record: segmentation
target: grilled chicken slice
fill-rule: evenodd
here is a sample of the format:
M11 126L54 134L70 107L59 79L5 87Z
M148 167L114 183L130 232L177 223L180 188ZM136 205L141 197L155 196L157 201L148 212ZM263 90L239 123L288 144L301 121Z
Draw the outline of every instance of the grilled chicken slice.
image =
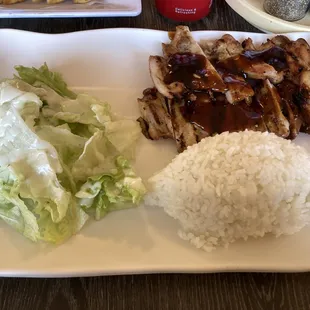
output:
M235 74L246 74L247 77L254 79L269 79L272 83L277 84L283 80L284 74L283 72L279 72L272 66L259 59L251 59L244 55L238 55L238 56L226 59L226 60L218 62L215 67L223 68Z
M298 102L305 125L305 127L310 128L310 71L303 71L300 76L300 92L297 97L298 98Z
M216 59L215 55L212 52L212 50L215 42L213 41L205 40L201 40L199 43L199 44L207 58L211 60L214 59Z
M292 41L283 35L278 35L271 39L266 42L270 43L286 51L285 56L287 66L289 70L286 70L285 75L296 84L299 84L300 74L302 70L306 69L306 70L310 69L310 48L307 42L303 39L299 39L295 41Z
M188 53L197 54L205 56L204 52L200 46L195 40L190 32L189 28L186 26L177 26L174 35L169 35L172 41L168 44L162 44L163 53L165 58L168 58L173 55L177 53Z
M280 74L286 73L285 72L288 68L287 62L286 58L287 54L285 50L279 46L273 45L274 46L269 46L268 48L259 50L248 50L244 51L243 56L244 56L250 60L255 62L256 61L261 61L270 65L277 71L279 72L283 71L284 72ZM266 43L266 47L269 44L267 43Z
M284 138L288 137L290 133L289 128L290 126L288 121L283 114L281 108L281 99L275 86L271 84L268 79L263 81L263 85L257 92L257 99L264 109L264 120L267 127L268 131L274 133L279 136Z
M285 36L283 35L278 35L274 37L271 40L271 41L273 44L282 48L285 48L287 44L288 44L292 41Z
M149 126L146 120L145 120L141 117L140 116L137 120L137 122L139 122L142 133L147 139L153 140L149 133Z
M171 138L176 141L178 152L184 151L187 147L196 143L208 136L225 131L230 132L244 130L268 131L284 138L294 139L301 130L310 133L310 47L306 41L302 39L291 41L285 36L280 35L273 38L260 45L255 46L250 38L245 40L241 44L228 34L214 42L196 42L186 26L178 26L175 32L169 33L170 43L162 45L164 57L151 56L149 60L150 73L156 88L145 90L143 98L138 100L142 116L139 120L144 134L149 139Z
M269 39L267 39L267 41L256 47L256 50L261 51L269 49L273 47L274 47L275 44Z
M245 66L243 71L249 78L256 79L269 79L272 83L276 84L280 83L283 79L284 77L284 73L282 72L277 72L272 66L267 64L263 62L257 62L249 66Z
M306 70L310 69L310 46L304 39L300 38L298 40L294 41L292 41L285 46L286 51L293 57L293 59L297 60L300 65Z
M194 128L197 142L199 142L204 138L208 137L209 135L205 130L198 125L194 123L192 123L193 127Z
M310 68L310 47L307 42L303 39L299 39L295 41L289 41L291 42L285 44L285 49L287 53L286 57L289 69L289 71L288 78L292 80L294 83L299 84L300 80L300 73L304 70L309 70Z
M196 131L193 125L188 121L184 118L181 112L180 107L182 104L179 100L172 100L170 101L169 102L169 107L173 128L174 134L174 138L177 144L177 149L179 153L183 152L187 147L197 143L197 138Z
M186 121L181 113L180 108L181 101L168 100L153 88L148 88L143 93L143 98L138 100L140 111L142 116L138 120L141 126L143 134L149 139L156 140L163 138L165 139L170 138L175 140L177 144L177 148L179 152L182 152L189 146L197 143L197 134L199 137L199 141L205 133L202 131L198 132L190 122Z
M288 79L292 80L295 84L299 84L300 80L300 74L304 68L300 64L297 59L295 59L292 55L288 54L287 53L286 58L289 70L288 71L286 75Z
M163 49L164 57L152 56L150 57L149 62L150 73L156 87L162 94L168 98L173 98L174 96L181 97L186 89L195 90L208 90L208 89L220 92L226 92L226 87L223 81L211 63L207 58L199 44L195 41L190 32L188 27L182 26L177 27L170 44L163 44Z
M142 116L139 120L143 133L146 137L153 140L157 140L161 138L174 138L173 129L171 119L166 102L166 99L158 92L153 88L147 88L143 93L143 98L138 100L140 112Z
M250 38L245 39L242 43L242 46L244 50L254 50L252 51L256 50L256 48L254 44L252 39Z
M256 131L267 131L266 126L263 119L262 112L262 108L258 102L254 99L251 103L247 103L244 101L239 102L235 104L230 104L227 100L223 95L217 95L216 98L216 102L212 109L212 113L209 118L212 126L210 126L214 131L209 130L212 134L217 133L221 133L227 131L232 132L236 132L246 130L246 129Z
M224 60L228 58L236 56L242 53L244 51L240 42L234 39L235 38L228 34L225 34L222 38L216 41L213 46L211 52L211 58L214 58L220 60Z
M248 130L263 131L267 130L263 120L263 107L255 100L248 104L244 101L234 104L230 104L227 100L224 94L212 94L212 96L204 93L195 93L195 95L191 95L190 98L185 98L186 103L182 108L182 112L186 119L197 127L199 127L204 131L203 136L208 136L226 131L233 132L248 129Z
M289 122L290 126L290 132L289 139L295 139L298 134L299 134L301 127L303 123L302 117L298 108L295 103L296 99L295 100L296 95L299 91L298 86L289 80L285 80L277 86L277 90L282 100L283 113Z
M293 110L294 106L290 105L288 101L284 100L283 100L282 104L283 110L283 115L285 116L289 123L289 129L290 133L288 137L288 138L292 140L296 138L300 131L302 124L302 120L299 116L299 114L296 115L295 111Z
M251 38L247 38L242 42L242 46L245 51L260 51L268 49L274 46L274 44L271 40L267 39L267 42L260 44L262 45L255 46Z
M215 68L220 75L225 83L227 87L226 97L229 103L233 104L239 102L243 100L250 101L250 99L254 94L252 87L247 83L243 77ZM209 45L207 43L203 43L203 46L210 59L216 59L221 61L226 59L240 55L243 51L243 49L240 42L234 39L234 37L228 34L226 34L220 39Z
M232 104L245 100L245 101L249 102L251 101L251 97L254 96L254 91L251 86L251 85L247 83L243 77L239 76L220 70L217 70L220 74L228 89L228 90L225 94L228 102Z
M177 81L172 83L168 84L165 83L165 76L169 73L168 68L168 64L166 60L162 57L158 56L150 56L149 59L149 68L152 80L153 80L154 85L161 94L167 98L171 99L176 95L182 95L185 90L185 87L183 83Z

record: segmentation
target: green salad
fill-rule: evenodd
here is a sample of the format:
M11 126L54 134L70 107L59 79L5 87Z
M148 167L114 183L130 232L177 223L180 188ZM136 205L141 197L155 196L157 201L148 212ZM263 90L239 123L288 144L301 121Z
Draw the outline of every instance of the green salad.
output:
M13 79L4 80L0 86L0 218L32 241L44 241L54 243L61 243L80 230L88 219L99 220L109 212L129 207L140 202L145 192L145 188L141 179L134 172L129 162L134 156L135 144L141 133L139 125L136 121L121 118L113 114L108 104L86 94L77 94L69 89L59 73L51 72L46 64L37 69L20 66L15 67L17 73Z

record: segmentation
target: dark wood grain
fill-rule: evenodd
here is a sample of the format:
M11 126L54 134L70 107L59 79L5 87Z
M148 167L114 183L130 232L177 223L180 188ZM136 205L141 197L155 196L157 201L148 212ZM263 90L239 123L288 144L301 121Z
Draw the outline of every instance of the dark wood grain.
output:
M43 310L60 310L65 309L84 310L119 309L134 310L139 309L152 310L179 309L177 310L210 309L224 310L228 309L249 310L285 309L300 310L310 310L310 274L217 274L215 275L161 275L127 276L69 279L0 279L0 310L20 309Z
M194 275L154 275L64 279L12 279L6 278L0 279L0 310L17 310L21 309L42 310L84 310L89 309L96 310L129 309L155 310L176 309L180 310L197 309L217 309L256 310L279 309L310 310L310 274L241 274ZM157 13L152 0L143 0L143 13L137 18L89 18L67 19L0 19L0 28L13 28L46 33L58 33L92 29L119 27L132 27L170 30L174 28L176 24L162 17ZM198 22L189 24L192 30L219 30L258 31L235 13L225 4L224 0L215 0L211 14L203 20Z
M148 28L153 29L170 30L174 28L176 24L161 16L157 12L154 4L155 0L143 0L143 11L141 15L137 17L121 18L92 18L44 19L4 19L0 20L0 28L14 28L38 32L53 33L59 33L83 30L106 28L123 27ZM226 4L224 0L215 0L210 15L206 18L198 22L188 24L192 30L225 30L248 31L258 32L259 31L248 23L238 15Z

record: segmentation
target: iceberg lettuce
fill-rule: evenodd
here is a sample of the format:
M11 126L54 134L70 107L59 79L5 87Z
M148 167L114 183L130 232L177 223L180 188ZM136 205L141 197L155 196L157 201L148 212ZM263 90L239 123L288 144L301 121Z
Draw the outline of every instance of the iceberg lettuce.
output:
M53 72L45 64L38 69L17 66L18 77L6 80L0 84L0 218L32 241L42 241L60 243L77 233L91 216L98 220L109 212L130 207L140 202L145 192L145 188L141 179L134 172L129 161L133 156L136 142L141 134L140 126L136 121L120 118L111 113L110 105L86 94L76 94L70 90L60 74Z

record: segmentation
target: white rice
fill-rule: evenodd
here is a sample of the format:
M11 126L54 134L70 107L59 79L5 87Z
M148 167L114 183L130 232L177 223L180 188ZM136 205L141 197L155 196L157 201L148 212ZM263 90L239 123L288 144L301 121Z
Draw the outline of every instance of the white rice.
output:
M306 150L292 143L273 134L249 131L236 133L225 133L204 139L199 143L190 147L176 158L165 168L149 180L152 189L146 198L146 205L162 207L171 216L179 221L182 228L179 232L179 236L199 248L210 251L219 246L227 246L238 239L246 239L250 237L263 237L267 232L278 236L297 232L310 222L310 158Z

